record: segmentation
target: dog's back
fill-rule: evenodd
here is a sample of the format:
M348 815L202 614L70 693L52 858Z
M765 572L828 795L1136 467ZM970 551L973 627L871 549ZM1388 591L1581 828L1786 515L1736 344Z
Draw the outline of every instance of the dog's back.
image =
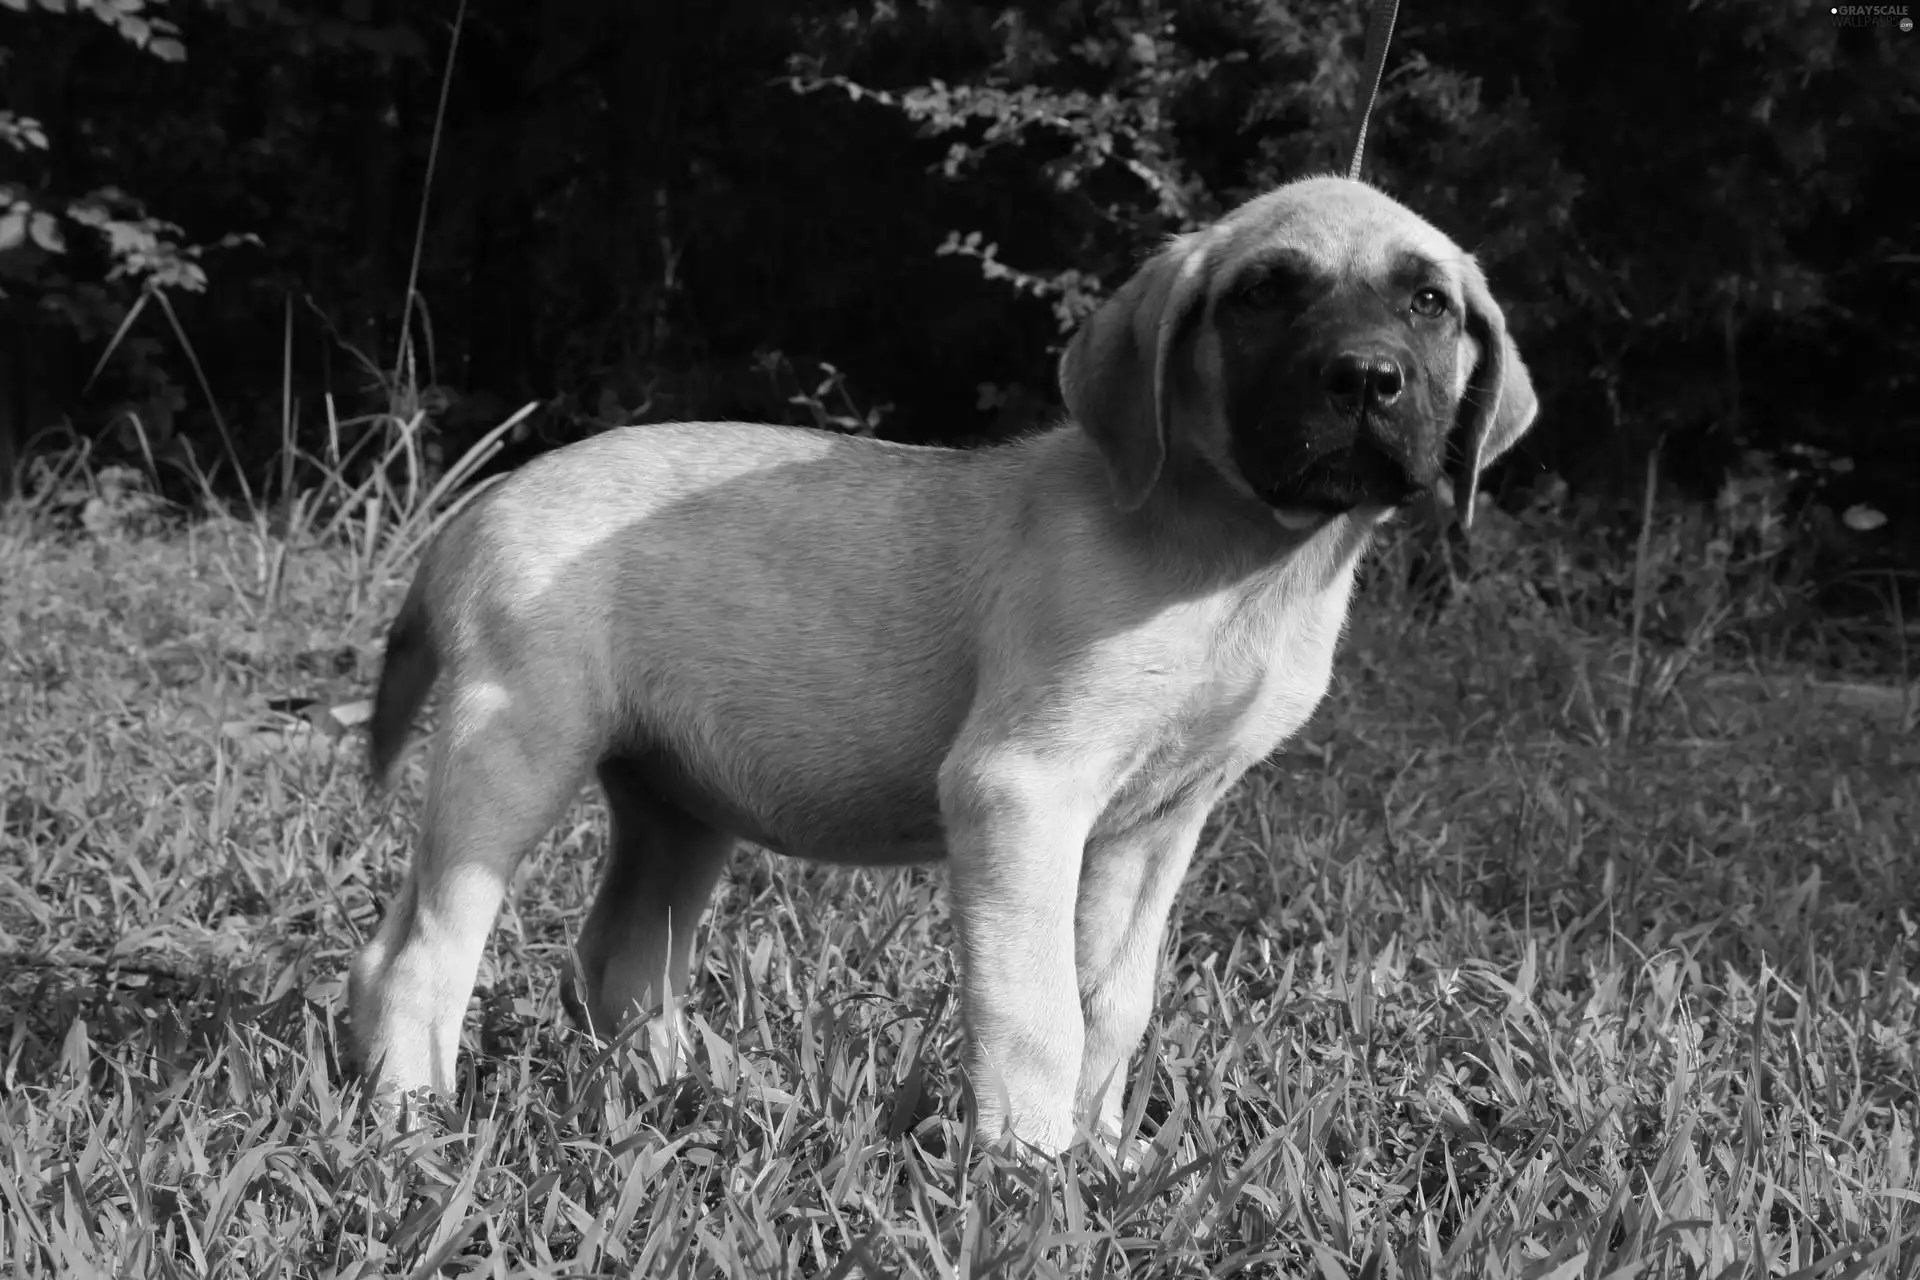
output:
M597 754L617 753L657 770L656 782L692 811L775 849L855 861L937 856L939 844L935 774L972 694L974 628L954 623L977 608L975 553L985 551L994 486L945 474L992 463L989 455L915 448L800 429L713 423L621 428L533 461L480 499L433 542L391 630L372 725L372 769L385 776L436 676L450 674L450 697L477 708L484 690L582 705ZM839 716L820 713L851 688L866 691ZM980 495L972 506L952 500L955 491Z

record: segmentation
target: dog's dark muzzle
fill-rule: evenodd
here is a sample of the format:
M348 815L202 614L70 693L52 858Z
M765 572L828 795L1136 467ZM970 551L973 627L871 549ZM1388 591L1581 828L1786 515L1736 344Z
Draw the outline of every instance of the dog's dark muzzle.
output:
M1362 507L1395 507L1409 503L1437 482L1443 463L1446 417L1437 399L1433 361L1423 361L1414 348L1380 325L1343 325L1327 339L1306 345L1296 356L1269 364L1251 360L1230 371L1235 462L1250 485L1277 513L1304 525L1311 513L1334 515Z
M1411 501L1433 484L1439 468L1414 465L1414 459L1391 439L1363 429L1348 447L1327 451L1311 459L1296 475L1275 486L1265 496L1271 505L1312 508L1331 514L1366 506L1401 506Z
M1406 505L1434 486L1441 472L1440 432L1435 428L1398 420L1396 416L1366 413L1357 421L1336 419L1292 441L1261 441L1275 447L1242 449L1243 472L1266 503L1276 509L1309 510L1332 516L1361 507L1393 507Z

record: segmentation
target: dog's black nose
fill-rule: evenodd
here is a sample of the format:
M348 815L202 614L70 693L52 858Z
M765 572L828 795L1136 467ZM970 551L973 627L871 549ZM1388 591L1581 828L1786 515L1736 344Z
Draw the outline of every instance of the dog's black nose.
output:
M1352 411L1388 407L1398 399L1404 389L1405 378L1400 364L1390 356L1379 352L1349 351L1337 354L1328 361L1322 372L1323 386L1336 405Z

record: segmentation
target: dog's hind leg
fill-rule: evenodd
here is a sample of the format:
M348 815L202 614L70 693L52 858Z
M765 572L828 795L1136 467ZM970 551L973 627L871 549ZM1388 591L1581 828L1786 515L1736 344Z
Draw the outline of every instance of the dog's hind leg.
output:
M495 917L522 858L554 823L577 792L592 752L578 709L494 682L457 681L434 742L419 845L405 883L377 934L352 965L349 1000L358 1052L383 1090L409 1090L424 1086L449 1094L466 1007Z
M616 757L602 763L597 771L609 805L611 833L599 890L578 941L578 961L586 992L569 1000L597 1034L610 1037L629 1019L687 991L695 928L736 841L731 835L698 821L657 794L631 762Z

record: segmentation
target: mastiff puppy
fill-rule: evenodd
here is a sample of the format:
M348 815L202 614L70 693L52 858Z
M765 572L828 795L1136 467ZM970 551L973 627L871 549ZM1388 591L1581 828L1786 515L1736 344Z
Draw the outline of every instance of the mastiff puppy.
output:
M352 969L350 1003L359 1051L382 1088L448 1090L478 961L515 868L593 774L605 792L612 832L599 889L579 936L580 1006L600 1033L686 989L695 925L738 839L798 857L870 865L945 860L960 960L960 1000L982 1131L1054 1151L1119 1124L1128 1060L1148 1021L1168 914L1209 810L1234 781L1303 725L1326 690L1359 558L1383 519L1428 492L1451 463L1463 519L1471 510L1477 473L1531 425L1537 398L1479 268L1450 238L1367 184L1326 176L1291 183L1167 244L1079 329L1059 367L1068 422L1008 445L972 451L911 447L796 428L720 423L620 428L536 459L474 502L430 546L390 633L372 726L372 768L384 778L433 682L446 681L417 850L405 887Z

